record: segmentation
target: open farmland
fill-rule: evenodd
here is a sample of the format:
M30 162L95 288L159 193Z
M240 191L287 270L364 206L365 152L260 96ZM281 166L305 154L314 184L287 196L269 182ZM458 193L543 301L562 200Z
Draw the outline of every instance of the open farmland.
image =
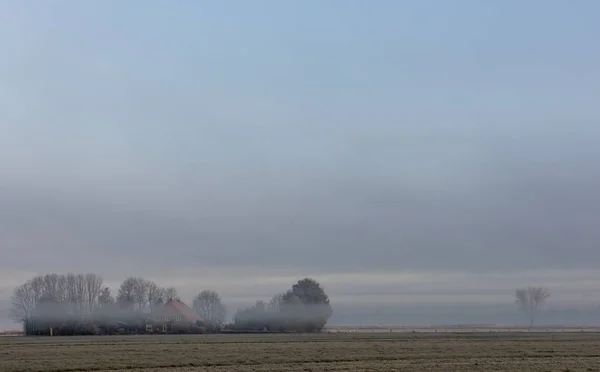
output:
M269 334L249 335L129 336L70 337L38 338L12 337L0 338L0 372L31 371L118 371L135 370L140 372L161 371L386 371L394 370L419 371L600 371L600 333L547 333L541 334L479 333L465 334L399 333L355 333L296 335Z

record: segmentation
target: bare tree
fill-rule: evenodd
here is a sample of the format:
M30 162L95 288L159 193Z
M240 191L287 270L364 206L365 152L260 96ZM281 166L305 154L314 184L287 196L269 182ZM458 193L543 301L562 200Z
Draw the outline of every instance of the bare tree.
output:
M134 293L135 283L136 278L131 277L124 280L120 286L117 296L117 302L121 308L126 309L133 310L135 302L135 297Z
M205 323L216 325L222 325L225 319L226 314L226 310L217 292L209 290L206 290L201 292L194 298L193 305L195 311Z
M86 286L85 290L87 306L87 311L92 312L95 308L96 302L101 293L102 289L103 279L99 275L93 274L85 274L85 286Z
M45 288L45 293L53 298L58 301L62 301L59 284L61 276L57 274L53 273L54 274L49 274L45 275L43 280Z
M11 298L11 302L10 317L16 322L22 323L24 327L26 322L30 318L35 308L38 298L36 298L36 293L31 281L16 288L15 289Z
M134 278L134 282L133 291L134 301L138 308L139 309L144 309L148 302L148 294L149 282L142 278Z
M277 312L281 311L282 303L284 302L284 298L285 294L283 293L278 293L274 295L273 295L269 302L268 306L267 307L268 311Z
M165 290L161 288L155 283L151 281L147 281L147 298L150 309L153 310L157 306L164 303L164 296Z
M77 312L77 308L78 308L77 304L78 300L77 289L77 277L73 274L68 274L66 277L66 303L69 308L68 311L73 312Z
M65 275L61 275L58 277L57 286L57 291L56 298L59 298L61 302L66 303L67 303L67 290L68 286L67 281Z
M172 287L169 287L164 289L164 297L165 301L174 300L178 301L180 298L178 295L176 288Z
M530 321L529 326L530 330L533 326L534 320L539 308L545 301L550 295L548 289L543 287L531 287L531 286L526 289L516 289L516 302L519 306L519 309L525 313L529 318Z
M75 277L75 282L76 304L76 312L79 314L83 314L87 311L86 307L87 303L87 292L86 279L84 274L77 274Z
M32 279L31 279L29 283L30 283L31 289L36 300L37 301L46 292L46 288L43 277L42 276L38 276Z
M106 308L110 307L115 303L115 299L111 296L110 288L106 287L104 288L103 288L98 296L98 306L101 308Z

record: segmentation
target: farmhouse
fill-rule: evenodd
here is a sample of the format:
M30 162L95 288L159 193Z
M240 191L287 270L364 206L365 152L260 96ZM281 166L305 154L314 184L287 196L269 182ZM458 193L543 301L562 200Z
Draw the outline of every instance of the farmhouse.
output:
M200 318L191 308L181 301L177 300L169 300L164 304L156 308L150 313L146 326L146 332L165 332L169 333L186 332L196 325Z

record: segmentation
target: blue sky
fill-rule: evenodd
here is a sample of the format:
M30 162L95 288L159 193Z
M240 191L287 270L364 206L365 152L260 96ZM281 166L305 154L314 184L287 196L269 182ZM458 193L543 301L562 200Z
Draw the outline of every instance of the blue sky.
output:
M555 301L591 303L600 278L591 274L599 267L597 221L600 214L598 151L600 108L600 49L596 47L600 4L594 1L203 1L128 1L2 1L0 7L0 245L6 250L0 271L6 278L24 278L37 272L78 270L95 271L116 283L132 272L126 260L139 260L139 276L163 267L165 251L182 269L160 277L193 292L204 268L232 268L257 282L309 274L328 279L340 298L349 295L341 283L350 273L367 275L371 293L416 283L442 288L449 274L465 292L465 301L481 293L495 293L493 303L511 303L514 285L555 282ZM515 279L498 287L492 280L472 289L467 282L488 269ZM210 282L232 300L242 301L241 294L216 279ZM427 288L428 305L445 295ZM566 278L579 278L560 287ZM396 275L408 271L410 279Z

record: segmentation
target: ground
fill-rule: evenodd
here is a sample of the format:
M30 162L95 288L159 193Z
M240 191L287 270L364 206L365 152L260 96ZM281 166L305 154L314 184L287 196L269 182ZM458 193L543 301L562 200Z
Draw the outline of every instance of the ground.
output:
M489 332L485 333L417 333L375 332L302 335L231 335L143 336L50 337L42 338L0 337L0 372L43 371L65 372L72 371L119 371L134 370L138 372L162 371L314 371L486 371L600 371L600 334L588 332L578 333L542 333L538 334Z

